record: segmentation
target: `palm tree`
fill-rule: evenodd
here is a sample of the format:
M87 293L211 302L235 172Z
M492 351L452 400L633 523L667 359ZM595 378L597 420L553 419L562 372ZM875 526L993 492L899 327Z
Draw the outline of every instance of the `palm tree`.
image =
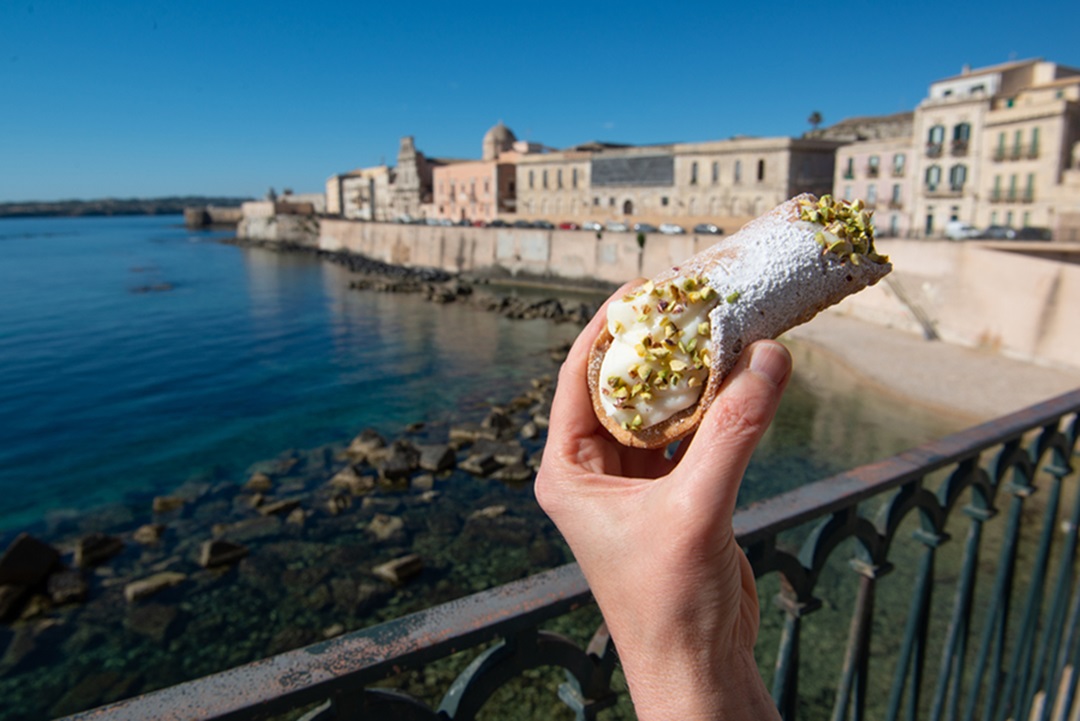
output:
M809 115L808 121L814 130L816 130L823 120L823 118L820 112L815 110Z

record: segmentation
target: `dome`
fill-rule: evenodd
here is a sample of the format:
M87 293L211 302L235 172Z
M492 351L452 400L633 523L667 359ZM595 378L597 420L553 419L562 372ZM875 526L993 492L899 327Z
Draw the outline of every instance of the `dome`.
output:
M495 160L503 152L512 149L513 144L517 139L513 132L500 121L486 133L483 140L482 157L485 160Z

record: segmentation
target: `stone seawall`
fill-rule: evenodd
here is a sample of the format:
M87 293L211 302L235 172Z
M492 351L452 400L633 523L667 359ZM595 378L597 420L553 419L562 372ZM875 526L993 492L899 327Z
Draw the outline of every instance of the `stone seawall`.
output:
M881 240L878 246L893 259L894 272L882 283L842 302L833 312L970 347L983 348L1015 358L1063 367L1080 368L1080 334L1075 332L1075 314L1080 305L1080 246L1064 244ZM603 233L531 229L424 226L323 219L317 244L321 250L354 252L392 264L441 268L446 271L539 276L618 283L637 277L655 275L716 241L715 236L649 234L641 248L634 233Z

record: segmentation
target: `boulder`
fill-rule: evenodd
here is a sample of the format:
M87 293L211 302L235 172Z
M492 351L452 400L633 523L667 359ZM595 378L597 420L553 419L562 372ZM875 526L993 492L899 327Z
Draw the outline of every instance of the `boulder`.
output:
M419 455L418 464L421 469L437 473L452 469L456 462L456 455L453 449L447 444L436 444L432 445L416 445Z
M371 572L378 577L396 586L402 585L418 575L423 569L423 560L418 554L409 554L375 566Z
M79 539L75 547L74 558L75 565L80 568L87 568L99 565L124 549L124 543L120 538L99 533L93 533Z
M379 451L386 447L386 441L381 435L372 429L365 429L352 440L346 451L349 456L359 462L367 461L370 455Z
M386 542L400 540L404 539L405 531L405 525L403 519L398 516L392 516L384 514L376 514L369 523L366 530L379 542Z
M287 516L284 523L294 526L303 526L307 518L307 513L302 508L296 507Z
M413 490L425 492L433 489L435 484L435 476L430 473L424 473L413 477L410 482L410 486Z
M509 483L524 483L533 480L534 475L534 471L523 462L518 462L502 467L490 475L493 479Z
M162 514L171 512L181 508L186 504L186 499L176 496L158 496L153 499L152 504L152 509L154 513Z
M515 441L494 441L487 439L480 439L470 449L470 454L482 455L489 454L502 465L510 465L524 462L526 454L525 448Z
M493 408L480 424L482 428L494 430L498 432L508 431L513 427L514 423L512 419L502 408Z
M539 435L539 427L534 421L530 420L523 425L520 431L520 437L526 440L536 439Z
M0 558L0 585L21 585L31 587L42 583L50 573L58 567L60 562L60 554L58 550L26 533L22 533L14 539Z
M186 580L187 575L177 572L160 572L149 577L128 583L124 588L124 596L129 603L142 599L179 584Z
M273 486L272 479L266 473L260 472L255 472L244 485L244 489L250 491L258 493L266 493L271 491Z
M198 562L203 568L214 568L235 563L248 554L249 549L244 545L223 539L213 539L201 543Z
M144 545L155 545L160 541L165 529L165 525L158 523L144 524L133 532L133 540L138 543Z
M79 570L64 570L51 575L47 582L47 592L51 601L55 604L60 605L71 603L80 603L85 601L89 594L89 586L87 580Z
M352 504L352 494L348 493L335 493L328 498L325 505L326 510L330 515L335 516L350 508Z
M372 461L379 474L380 478L385 481L395 481L406 480L418 468L420 453L410 441L398 439L379 458Z
M459 469L465 471L474 475L483 477L489 475L501 467L501 465L492 454L471 454L458 465Z
M330 483L331 487L349 492L352 496L361 496L370 492L375 488L375 481L373 477L361 475L354 466L348 466L331 478Z
M228 536L232 541L244 542L268 537L277 534L281 531L282 521L280 517L275 515L269 515L247 519L231 524L217 524L213 526L213 532L215 536Z
M13 619L17 617L22 609L26 600L29 596L31 590L29 586L18 584L5 584L0 586L0 622L5 622Z

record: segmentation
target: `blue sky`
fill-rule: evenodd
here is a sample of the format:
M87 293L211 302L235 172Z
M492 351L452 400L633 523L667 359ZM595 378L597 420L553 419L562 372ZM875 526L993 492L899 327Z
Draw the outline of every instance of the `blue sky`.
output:
M1080 2L887 3L832 1L828 3L620 2L364 2L213 2L0 0L0 201L203 194L260 196L270 187L317 192L330 174L395 159L399 137L412 133L420 150L434 157L478 157L484 131L501 119L521 137L559 148L594 139L631 143L708 140L736 135L799 135L815 109L830 123L855 115L885 114L914 108L932 80L958 74L964 62L976 67L1035 56L1080 67Z

